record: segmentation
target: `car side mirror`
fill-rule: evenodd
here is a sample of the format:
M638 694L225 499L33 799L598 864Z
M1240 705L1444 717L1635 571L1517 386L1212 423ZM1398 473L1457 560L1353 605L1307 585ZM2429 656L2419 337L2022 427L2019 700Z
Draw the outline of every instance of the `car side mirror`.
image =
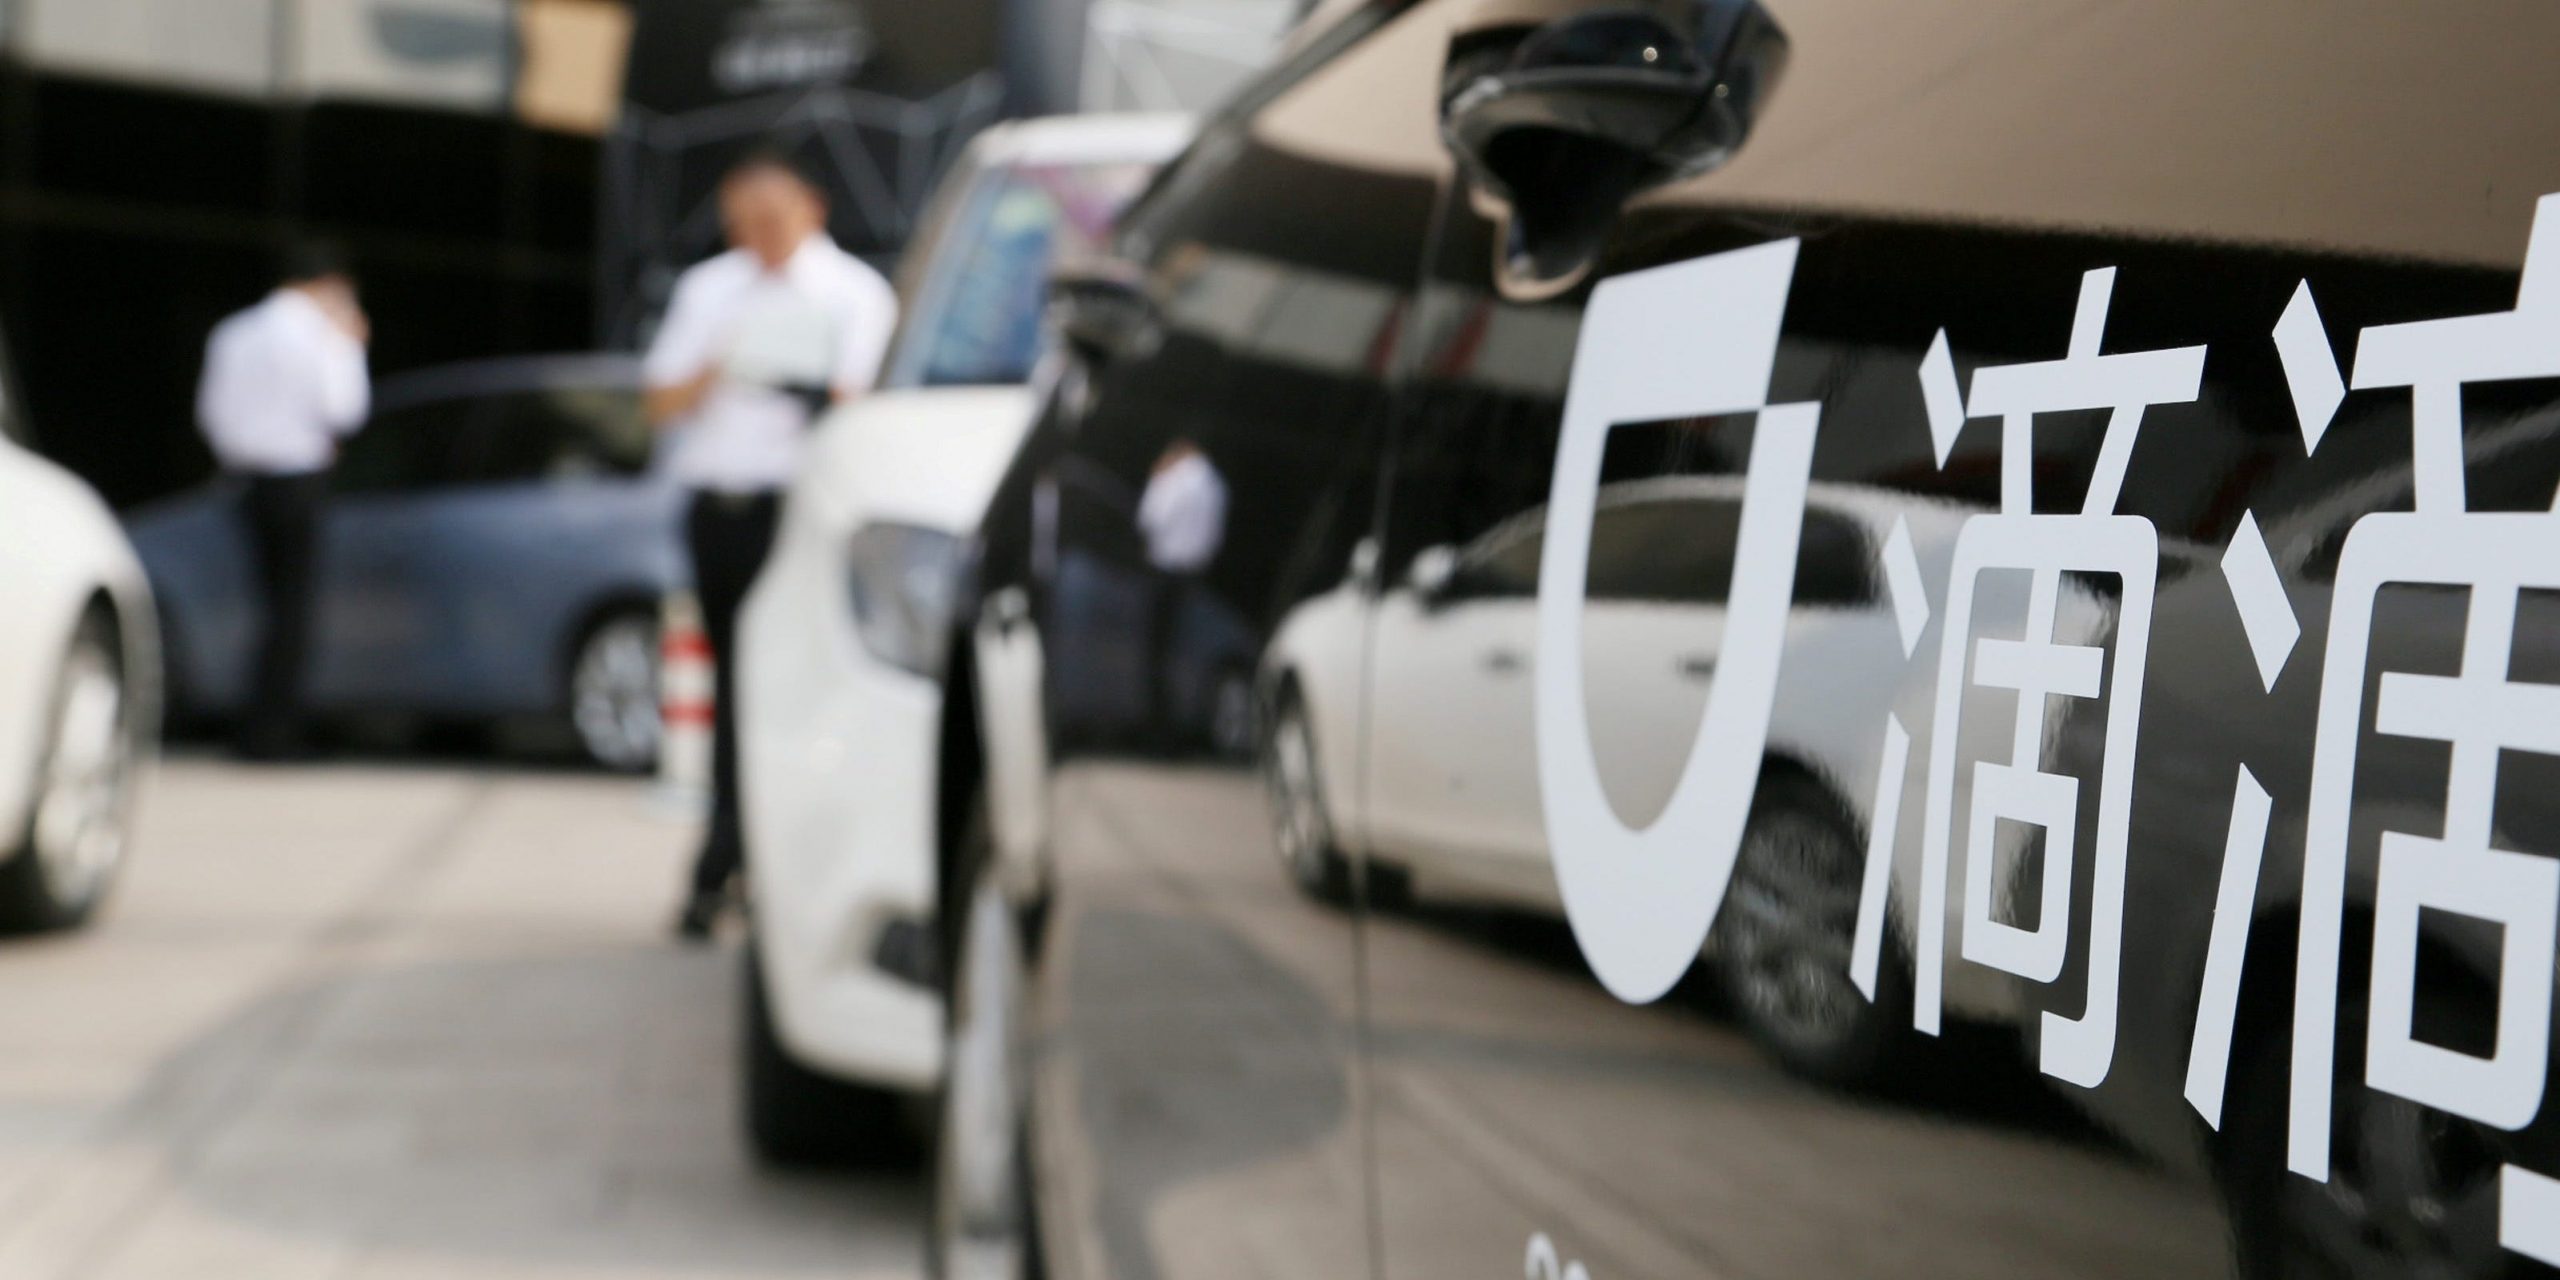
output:
M1573 15L1534 29L1507 47L1463 34L1452 48L1442 114L1443 136L1471 190L1508 213L1509 229L1500 250L1505 278L1537 292L1567 288L1588 266L1625 201L1646 189L1714 170L1737 152L1784 71L1789 45L1782 31L1756 0L1648 0L1631 6Z
M1408 587L1420 602L1428 606L1436 606L1446 602L1458 584L1460 576L1459 558L1456 550L1443 544L1426 548L1416 554L1407 569L1405 580Z
M1378 589L1383 557L1382 547L1376 536L1366 536L1357 541L1349 554L1346 575L1347 582L1356 591L1364 595L1374 595Z
M1147 294L1142 270L1116 258L1060 263L1051 273L1048 290L1052 317L1063 340L1084 357L1095 362L1145 355L1162 339L1155 304Z

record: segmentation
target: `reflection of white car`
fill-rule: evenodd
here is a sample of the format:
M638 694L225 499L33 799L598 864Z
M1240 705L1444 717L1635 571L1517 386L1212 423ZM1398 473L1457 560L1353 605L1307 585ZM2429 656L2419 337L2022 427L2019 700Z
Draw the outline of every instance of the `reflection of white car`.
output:
M87 918L126 854L137 778L157 731L159 662L153 604L139 565L108 509L83 482L30 452L8 434L17 423L0 407L0 599L10 622L0 629L0 930L19 931L71 926Z
M943 1032L934 918L935 783L949 615L969 540L1031 420L1048 268L1055 257L1092 251L1118 210L1189 136L1186 122L1168 117L1089 117L1015 123L982 134L944 189L906 264L907 315L879 390L819 426L803 474L789 496L775 550L741 616L738 717L752 931L745 1039L749 1135L769 1158L828 1156L860 1142L884 1103L937 1085Z
M1426 547L1375 597L1352 585L1310 601L1286 619L1264 662L1271 721L1265 763L1282 850L1302 886L1322 896L1345 892L1352 851L1419 893L1561 911L1541 810L1531 678L1544 513L1535 511L1490 529L1463 548ZM1892 711L1916 734L1926 733L1937 666L1935 628L1906 660L1879 556L1897 519L1908 527L1920 577L1936 607L1966 513L1853 486L1816 483L1810 492L1781 674L1749 831L1709 952L1710 967L1749 1025L1794 1066L1822 1076L1854 1077L1881 1060L1884 1034L1909 1011L1862 997L1849 983L1849 957L1885 719ZM1583 626L1591 739L1612 804L1631 826L1649 823L1673 794L1714 676L1742 490L1739 477L1671 477L1610 486L1597 504ZM1886 987L1906 980L1916 866L1897 860ZM2011 634L2024 623L2024 584L1986 581L1976 602L1976 634ZM1948 1006L1977 1016L2002 1013L2008 989L1985 971L1949 972ZM1986 709L1963 716L1960 755L1976 760L2004 753L2009 718ZM2067 591L2056 633L2065 640L2097 634L2107 616L2094 596ZM1924 812L1920 771L1911 771L1898 812L1913 851ZM1368 723L1365 777L1351 727Z

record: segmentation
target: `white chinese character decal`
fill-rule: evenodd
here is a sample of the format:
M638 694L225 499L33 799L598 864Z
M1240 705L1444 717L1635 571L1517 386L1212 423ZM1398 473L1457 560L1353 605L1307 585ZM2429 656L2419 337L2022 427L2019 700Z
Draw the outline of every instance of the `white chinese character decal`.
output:
M2063 359L1978 369L1961 411L1951 405L1954 380L1943 333L1923 363L1922 381L1942 462L1964 417L2001 417L2001 510L1967 520L1956 545L1930 732L1915 968L1915 1026L1933 1035L1940 1025L1951 842L1960 835L1965 878L1960 948L1966 959L2040 983L2055 981L2067 960L2082 779L2045 771L2043 753L2057 698L2109 700L2096 784L2086 1005L2080 1018L2043 1014L2039 1063L2044 1073L2090 1087L2104 1079L2113 1059L2130 794L2158 554L2157 532L2147 519L2114 511L2145 409L2193 401L2200 389L2205 349L2194 347L2116 354L2099 351L2115 275L2111 267L2086 273ZM2037 514L2033 509L2034 421L2037 414L2102 409L2112 411L2080 513ZM1959 723L1969 686L2015 691L2010 758L1973 764L1968 814L1955 815ZM2003 822L2032 827L2043 834L2041 905L2032 929L2006 923L1995 916L1996 835ZM2066 574L2105 574L2121 580L2112 673L2105 649L2057 637ZM1975 637L1977 591L1986 572L2025 571L2029 581L2024 632L2016 637Z
M2308 809L2294 1031L2288 1163L2293 1172L2325 1182L2331 1175L2335 1043L2357 749L2365 730L2367 666L2376 596L2385 585L2423 584L2468 590L2460 673L2450 676L2383 671L2373 700L2372 733L2447 743L2449 756L2441 835L2385 830L2375 887L2365 1086L2501 1129L2521 1129L2537 1115L2544 1092L2553 996L2555 924L2560 924L2560 863L2542 851L2499 848L2492 824L2501 752L2560 755L2560 686L2509 679L2520 592L2560 588L2560 520L2547 513L2473 513L2466 509L2462 393L2465 383L2560 376L2560 195L2539 202L2513 311L2371 327L2361 332L2351 386L2411 390L2413 513L2370 513L2354 523L2340 555L2324 663ZM2429 910L2500 926L2495 1041L2486 1057L2425 1042L2414 1035L2420 914ZM2509 1250L2560 1263L2560 1182L2509 1165L2502 1174L2500 1239Z

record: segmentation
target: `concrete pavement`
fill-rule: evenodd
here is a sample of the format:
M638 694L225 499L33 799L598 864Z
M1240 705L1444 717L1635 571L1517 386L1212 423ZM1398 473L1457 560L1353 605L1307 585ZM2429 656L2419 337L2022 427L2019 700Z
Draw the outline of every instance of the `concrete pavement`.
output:
M652 816L637 783L577 774L374 764L277 769L187 759L162 768L150 793L133 862L106 913L85 932L0 947L0 1280L531 1278L898 1276L913 1273L923 1199L915 1176L785 1177L754 1168L735 1127L734 953L677 949L662 933L690 831Z

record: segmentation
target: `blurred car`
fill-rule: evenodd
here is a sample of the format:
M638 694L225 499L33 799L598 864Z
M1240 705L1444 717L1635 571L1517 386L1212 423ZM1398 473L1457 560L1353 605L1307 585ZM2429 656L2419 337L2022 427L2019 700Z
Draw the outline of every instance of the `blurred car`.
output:
M342 446L321 536L318 602L307 697L314 714L389 713L439 720L543 719L566 727L592 762L621 771L649 768L659 746L658 617L662 595L683 581L676 488L651 473L655 439L642 414L637 363L614 355L510 358L444 367L382 380L369 422ZM160 598L175 713L184 717L228 718L242 710L256 641L258 589L232 484L220 481L132 512L126 525Z
M972 595L957 611L940 786L949 1033L932 1245L940 1274L1489 1276L2426 1277L2550 1275L2560 1264L2560 1112L2549 1106L2560 946L2560 161L2539 6L2338 16L2172 2L2055 12L1973 2L1914 10L1814 0L1334 0L1121 218L1108 261L1062 293L1063 366L980 531ZM1252 769L1094 749L1105 705L1036 693L1112 679L1154 640L1139 611L1080 608L1065 575L1082 559L1145 573L1120 504L1174 440L1210 455L1232 488L1225 542L1201 585L1238 606L1275 691L1275 758L1312 757L1323 807L1275 827ZM1879 1036L1853 1089L1716 997L1714 967L1743 944L1780 957L1761 990L1855 1004ZM1518 909L1383 910L1406 877ZM1272 872L1292 843L1323 904Z
M158 731L160 669L152 597L139 564L108 509L85 483L29 450L12 396L0 401L0 601L6 601L11 623L0 629L0 931L23 932L79 925L96 909L128 853L140 776L151 757Z
M1271 709L1261 764L1284 868L1304 892L1326 901L1348 901L1355 857L1377 885L1426 901L1496 904L1559 917L1563 911L1542 815L1529 655L1534 651L1545 512L1541 507L1500 523L1463 547L1417 551L1397 583L1352 582L1302 604L1280 623L1264 656L1261 701ZM1789 654L1834 670L1826 697L1775 707L1764 750L1762 787L1736 863L1730 923L1709 937L1704 964L1748 1028L1793 1069L1826 1080L1869 1083L1892 1068L1890 1013L1854 990L1849 964L1874 798L1858 780L1874 777L1884 715L1925 716L1930 689L1893 658L1900 624L1877 564L1899 525L1924 589L1943 589L1967 508L1816 483L1808 500L1786 633ZM1745 486L1735 477L1661 476L1609 485L1594 504L1585 627L1594 718L1613 728L1604 786L1626 812L1657 810L1673 792L1716 668ZM2083 643L2103 629L2104 602L2067 586L2057 604L2056 634ZM1989 1015L2003 1008L1998 987L1965 973L1948 993L1949 1008ZM1979 611L1988 629L2023 628L2026 600L2018 594ZM1988 751L1991 716L1968 717L1970 751ZM1887 926L1901 939L1914 935L1907 893ZM1923 787L1907 778L1900 811L1918 816ZM1896 985L1909 981L1901 955L1884 955ZM1338 818L1327 796L1366 796ZM1910 667L1927 671L1935 649L1922 644Z
M933 801L945 707L941 691L951 607L966 571L965 542L1030 422L1050 264L1098 245L1112 217L1189 134L1184 118L1094 115L1008 123L982 133L948 177L900 272L908 306L878 389L823 421L787 503L775 549L741 615L738 723L752 929L742 1032L748 1133L762 1155L788 1161L880 1137L868 1130L900 1096L930 1093L940 1078L939 946L932 928L934 854L943 817Z

